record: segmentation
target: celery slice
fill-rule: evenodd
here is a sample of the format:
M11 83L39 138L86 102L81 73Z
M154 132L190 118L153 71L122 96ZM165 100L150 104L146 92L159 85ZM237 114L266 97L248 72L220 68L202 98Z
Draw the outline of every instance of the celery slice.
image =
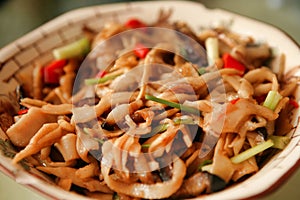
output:
M56 60L57 59L68 59L72 58L85 56L90 50L90 43L88 39L84 37L84 38L78 40L74 42L64 46L57 48L53 50L53 54Z
M211 173L212 171L212 164L209 164L202 166L200 171L204 172L205 171Z
M199 68L198 69L198 73L199 75L203 75L203 74L207 73L206 68L205 67L201 67Z
M200 114L200 111L196 109L191 107L185 106L181 104L173 102L159 98L156 97L151 95L146 94L145 97L146 100L149 100L154 101L159 103L164 104L171 107L179 109L183 111L184 111L194 114Z
M263 106L264 106L272 110L274 110L276 107L278 103L282 98L282 96L276 91L269 91L265 100L263 104Z
M209 66L211 66L215 64L215 62L219 57L219 49L218 38L212 37L210 37L205 40L205 45L207 53L207 58Z
M284 149L289 143L291 139L290 137L286 136L277 136L273 135L269 137L273 142L275 144L271 147L279 149Z
M85 84L88 85L92 85L104 83L110 80L112 80L121 75L121 74L122 73L118 74L107 75L101 78L97 78L85 79Z
M259 144L244 151L235 156L231 157L231 161L236 164L240 163L263 151L273 146L274 144L274 142L270 139L268 139L268 140Z

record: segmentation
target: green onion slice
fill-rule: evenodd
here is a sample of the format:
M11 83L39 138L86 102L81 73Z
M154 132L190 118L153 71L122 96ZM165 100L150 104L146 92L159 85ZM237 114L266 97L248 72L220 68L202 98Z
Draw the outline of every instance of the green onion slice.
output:
M104 83L110 80L112 80L121 75L121 73L117 74L107 75L101 78L97 78L85 79L85 84L88 85L92 85Z
M146 100L149 100L154 101L159 103L164 104L171 107L179 109L183 111L188 112L194 114L200 114L200 111L196 109L191 107L185 106L181 104L173 102L159 98L156 97L151 95L146 94L145 96Z
M274 142L270 139L268 139L268 140L259 144L244 151L235 156L231 157L231 161L236 164L240 163L263 151L273 146L274 144Z
M166 123L164 124L160 124L152 129L151 134L156 134L167 130L169 126L170 125Z
M198 69L198 73L199 75L203 75L203 74L207 73L206 68L205 67L201 67L199 68Z
M265 100L263 104L263 106L264 106L272 110L274 110L279 102L282 98L282 96L276 91L269 91Z

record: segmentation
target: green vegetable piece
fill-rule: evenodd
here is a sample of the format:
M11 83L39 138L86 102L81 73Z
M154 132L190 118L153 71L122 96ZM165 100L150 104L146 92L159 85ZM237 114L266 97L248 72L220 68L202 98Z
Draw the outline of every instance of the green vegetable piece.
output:
M200 170L203 172L207 172L211 173L212 169L212 164L207 164L203 166L202 166Z
M88 85L92 85L104 83L110 80L112 80L121 75L121 73L119 74L107 75L101 78L97 78L85 79L85 84Z
M201 67L199 68L198 69L198 74L201 75L205 74L207 72L205 67Z
M145 96L146 100L149 100L154 101L159 103L164 104L171 107L179 109L183 111L188 112L194 114L200 114L200 111L196 109L191 107L185 106L181 104L173 102L159 98L156 97L151 95L146 94Z
M90 43L88 39L84 37L84 38L78 40L74 42L64 46L57 48L53 50L53 54L55 58L55 59L59 60L60 59L67 59L79 57L85 56L90 50Z
M200 164L198 168L199 171L203 171L203 167L206 166L211 165L212 164L212 160L205 160L201 163Z
M212 37L210 37L205 40L205 45L207 53L207 58L209 66L211 66L215 64L215 62L219 57L219 49L218 38Z
M167 130L169 126L169 124L161 124L157 126L152 129L151 134L154 134L162 132Z
M240 163L248 159L257 154L262 152L267 149L273 146L274 144L274 142L270 139L268 139L268 140L257 145L246 150L235 156L231 157L231 161L236 164Z
M272 110L274 110L276 107L278 103L282 98L282 96L276 91L269 91L265 100L263 104L263 106L264 106Z
M284 149L289 143L291 139L290 137L286 136L277 136L273 135L269 137L273 142L275 144L271 147L279 149Z
M174 123L178 125L179 124L188 124L192 125L196 124L192 118L175 118L173 119Z

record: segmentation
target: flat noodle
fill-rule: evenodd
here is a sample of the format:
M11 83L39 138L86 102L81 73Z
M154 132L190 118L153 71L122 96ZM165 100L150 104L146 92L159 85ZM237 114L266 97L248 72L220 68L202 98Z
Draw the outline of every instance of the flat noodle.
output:
M32 107L41 107L47 104L47 102L45 101L40 100L36 99L27 98L23 98L23 100L22 98L20 104L29 108Z
M215 150L213 158L213 162L212 166L211 173L215 174L220 177L227 183L228 183L234 173L235 170L234 165L230 160L228 156L228 155L223 152L224 151L225 137L227 136L223 135L219 138L219 139L215 148Z
M73 106L72 104L64 104L66 103L57 105L47 104L42 106L42 111L48 114L57 115L63 115L72 114L72 110Z
M59 99L61 103L66 104L69 102L64 96L60 88L55 88L54 91L56 95Z
M72 161L78 159L79 159L79 157L78 153L76 149L76 145L77 135L76 135L72 133L69 133L60 138L60 140L54 144L55 146L59 151L63 157L65 162Z
M75 128L74 125L73 125L69 122L64 119L59 119L58 122L59 125L62 129L71 133L74 133L75 132Z
M38 131L43 125L47 123L51 123L55 122L57 118L56 116L47 114L43 112L40 108L33 107L29 108L29 109L27 114L23 116L13 125L6 132L12 143L17 146L24 147L28 144L31 139ZM27 127L30 126L30 128Z
M99 173L99 166L97 162L93 162L81 168L76 171L75 175L81 179L84 179L94 177L98 175Z
M69 191L71 189L72 183L72 179L68 178L61 178L61 180L60 178L57 184L57 185L65 190Z
M265 67L261 67L263 68L255 69L250 71L246 74L245 74L244 78L250 82L252 84L256 83L257 84L263 83L264 81L268 81L272 83L272 91L278 91L279 88L277 78L275 74L269 69Z
M176 136L178 129L179 131L179 126L173 126L171 123L169 127L164 133L160 134L154 141L153 140L149 148L149 153L151 153L155 155L155 157L160 157L163 153L163 152L167 146L171 145L175 136Z
M40 170L46 173L55 175L56 176L63 179L71 179L73 184L74 184L87 189L91 192L98 191L109 194L113 192L103 183L97 180L90 178L82 179L77 176L76 177L76 173L77 169L72 168L68 167L36 167Z
M28 145L22 150L18 153L16 155L13 160L14 164L18 162L24 158L34 154L38 152L42 149L53 144L57 141L64 135L67 133L61 129L57 123L50 123L52 124L47 124L43 125L39 131L32 137Z
M174 169L173 176L171 180L160 183L152 184L147 184L137 183L129 184L113 179L109 174L109 172L110 168L105 165L101 165L102 174L104 175L104 179L108 186L114 190L121 193L136 197L151 199L158 199L165 198L169 196L175 192L180 186L182 182L186 172L186 168L184 163L181 159L177 158L174 162Z

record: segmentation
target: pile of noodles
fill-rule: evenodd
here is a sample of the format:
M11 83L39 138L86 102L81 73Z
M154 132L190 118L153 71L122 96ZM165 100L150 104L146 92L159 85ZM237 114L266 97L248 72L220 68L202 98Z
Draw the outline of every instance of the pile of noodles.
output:
M258 43L251 37L237 34L225 28L209 28L197 33L193 32L185 22L168 22L166 13L150 26L166 27L186 34L203 46L207 38L217 38L219 43L219 54L229 53L247 68L245 72L230 68L223 68L222 58L216 59L214 65L205 67L205 73L199 73L200 67L177 54L166 50L166 44L160 43L150 49L145 58L139 58L132 52L120 55L110 67L106 75L119 75L112 79L90 87L93 97L87 95L84 88L74 94L72 89L78 69L82 60L72 59L64 68L65 72L60 81L60 85L52 87L43 84L37 72L33 72L33 89L27 93L27 97L21 99L21 105L29 108L28 113L17 117L11 126L6 126L5 131L9 139L16 148L20 150L13 159L14 164L24 159L31 163L34 168L49 175L55 184L66 190L77 192L86 196L103 199L111 199L115 197L141 199L186 198L216 191L212 178L216 178L226 186L241 181L257 172L262 166L265 159L274 151L265 151L237 164L233 163L231 158L246 150L263 142L271 135L285 136L292 128L288 121L289 113L293 108L289 103L297 86L296 79L285 79L283 75L284 65L284 55L280 55L275 59L268 44ZM120 32L127 30L124 24L115 22L106 24L100 33L89 32L94 47L101 42ZM274 110L263 106L261 98L266 96L270 90L278 92L282 97ZM186 106L200 112L196 114L147 99L144 95L149 95ZM153 63L168 66L169 71L159 70ZM128 73L136 67L136 76ZM280 69L275 74L269 67ZM137 70L141 66L148 66L142 70Z

